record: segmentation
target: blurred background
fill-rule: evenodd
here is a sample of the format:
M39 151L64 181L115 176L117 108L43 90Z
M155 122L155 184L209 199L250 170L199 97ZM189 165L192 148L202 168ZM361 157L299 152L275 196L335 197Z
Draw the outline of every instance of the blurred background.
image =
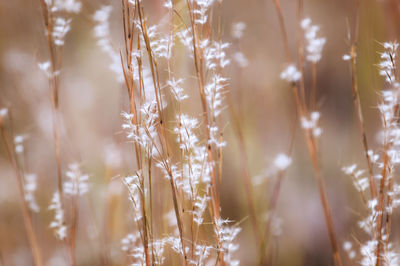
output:
M63 171L67 164L76 161L90 175L91 193L82 202L77 248L77 265L98 265L96 233L105 226L103 218L108 215L106 205L110 204L115 212L109 249L115 265L124 264L119 242L128 230L130 217L126 201L117 196L123 191L122 185L114 177L127 174L135 169L134 155L121 130L121 110L128 111L128 96L124 84L118 82L113 72L109 70L110 58L97 46L93 31L93 14L103 4L113 5L110 23L113 46L118 50L122 48L122 35L120 1L83 0L81 13L74 16L62 53L63 62L60 90L60 107L62 120L61 143ZM288 150L295 111L294 100L289 85L278 77L285 65L284 47L280 33L277 14L272 0L224 0L222 11L223 40L232 43L228 51L230 58L236 51L242 51L249 63L241 68L234 60L225 72L230 84L228 88L235 103L241 109L240 118L246 144L246 151L240 150L228 110L222 115L225 126L224 135L228 145L224 150L221 192L222 216L242 222L238 241L240 247L236 255L243 265L256 265L258 250L252 233L240 169L241 152L246 152L249 160L250 175L255 179L254 196L260 217L265 217L272 188L277 176L268 174L276 155ZM41 210L34 220L40 241L44 245L46 265L66 265L61 242L56 241L47 225L54 215L47 207L56 188L56 167L52 126L51 101L47 78L37 65L49 59L39 0L0 1L0 107L7 107L11 109L13 134L24 136L26 171L38 175L38 187L35 194ZM366 168L359 132L352 102L350 69L348 62L342 61L342 56L350 51L347 36L348 28L354 28L356 1L342 0L304 0L304 14L321 27L319 34L327 39L317 71L318 106L321 113L321 161L339 242L367 237L358 227L357 222L363 215L360 198L350 179L342 173L341 167L356 163L361 168ZM273 241L274 265L332 265L331 249L309 156L302 131L297 124L291 165L284 178L277 208L280 223ZM378 93L384 86L375 66L379 61L380 42L397 40L400 32L400 3L396 0L362 0L360 6L360 33L358 55L359 89L370 148L378 148L376 137L379 130ZM0 141L0 248L3 265L32 265L18 200L14 174L7 159L4 143ZM293 55L297 55L297 1L281 0L281 6L289 37L289 45ZM165 15L161 0L145 0L145 5L150 23L159 23ZM243 21L246 25L241 41L234 40L231 34L232 24ZM393 230L394 242L399 239L398 220L395 215ZM185 74L185 68L192 67L191 62L182 61L177 71ZM183 106L193 114L200 109L199 103ZM197 86L184 88L194 98L198 97ZM310 70L307 65L306 85L311 83ZM105 199L115 194L115 201ZM180 53L188 53L182 47Z

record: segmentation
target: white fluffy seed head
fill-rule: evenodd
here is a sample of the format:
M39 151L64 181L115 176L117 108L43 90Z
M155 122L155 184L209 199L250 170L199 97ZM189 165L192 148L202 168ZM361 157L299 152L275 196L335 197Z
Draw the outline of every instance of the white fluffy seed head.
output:
M236 63L237 63L239 67L244 68L248 66L248 61L244 54L241 52L236 52L233 54L233 58Z
M350 251L352 247L352 243L348 241L347 241L343 243L343 249L346 251Z
M4 108L0 109L0 126L2 126L4 120L8 114L8 110L7 108Z
M279 153L281 154L278 154L274 162L274 165L280 170L285 170L289 167L292 162L292 159L285 154L283 153Z
M88 182L89 176L85 174L82 174L82 173L78 164L77 163L73 163L68 166L69 168L67 172L66 173L67 178L68 176L68 180L64 182L64 192L65 194L74 195L82 195L86 194L89 190L89 187Z
M301 77L301 73L298 69L295 64L290 64L281 72L280 77L282 79L287 81L288 82L295 82L299 81Z
M1 119L5 118L8 114L8 109L7 108L4 108L0 109L0 119Z
M307 52L306 59L311 62L316 63L321 59L322 55L322 51L324 46L326 42L326 38L321 37L317 37L317 34L319 30L319 26L310 24L312 23L312 22L310 18L306 18L301 21L300 25L304 31L304 35L307 42L306 50Z
M349 61L351 58L351 56L347 54L346 54L342 56L342 59L345 61Z
M237 22L232 25L231 32L232 37L236 39L241 39L243 37L243 33L246 28L246 24L243 22Z

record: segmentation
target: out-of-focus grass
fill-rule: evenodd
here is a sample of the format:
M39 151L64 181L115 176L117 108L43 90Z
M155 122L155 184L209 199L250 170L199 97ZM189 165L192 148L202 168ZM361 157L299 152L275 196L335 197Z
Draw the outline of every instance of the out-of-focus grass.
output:
M63 52L62 98L61 107L65 128L62 129L64 160L80 159L93 178L91 200L98 222L104 214L105 194L104 183L119 172L104 168L104 146L113 144L121 146L124 142L120 129L120 109L127 106L125 89L117 83L108 68L109 61L96 45L92 32L93 24L90 17L101 1L85 1L82 13L75 19ZM286 149L290 136L290 126L295 110L291 92L278 77L285 58L276 15L272 1L231 1L224 2L222 17L225 38L229 40L230 27L233 22L244 21L247 25L241 47L250 64L238 73L232 66L228 71L231 93L243 106L240 116L248 153L250 173L255 176L272 163L276 154ZM39 183L37 196L41 211L35 223L49 224L52 215L47 209L55 183L54 149L51 130L50 99L47 81L36 65L46 59L46 49L38 1L0 1L0 105L10 106L13 111L13 126L16 133L29 135L26 147L29 170L38 174ZM346 164L363 161L361 144L352 105L350 72L347 63L340 58L349 50L346 41L347 21L354 23L353 4L345 0L331 1L305 1L305 13L321 26L321 31L328 39L318 70L318 98L321 106L323 134L321 156L334 220L339 240L348 239L359 229L355 226L359 216L357 210L361 203L348 178L339 169ZM278 205L278 213L282 221L282 235L273 242L280 265L328 265L331 260L329 242L306 147L301 133L298 129L294 143L293 163L284 181ZM377 113L377 92L383 85L374 66L378 60L379 42L395 39L399 32L399 12L394 1L370 1L362 1L358 65L360 94L369 142L374 146L379 119ZM6 159L4 147L0 143L0 249L4 265L26 265L30 258L16 195L16 186ZM225 151L223 167L224 173L221 189L222 211L225 216L237 221L249 216L240 174L240 157L231 122L225 128L226 141L230 144ZM254 265L257 251L251 232L249 219L244 219L240 242L239 256L243 265ZM78 257L81 265L97 265L96 248L86 245L91 228L81 228L78 234ZM295 20L296 8L292 1L282 1L282 8L288 28L290 48L294 51L296 47ZM51 236L47 227L37 226L39 238L47 259L56 255L61 246ZM115 237L112 249L119 253L119 239L123 234L126 217L123 201L116 203ZM273 181L255 188L256 205L261 209L267 204ZM121 30L118 13L113 13L112 22L115 45L121 45ZM123 147L120 169L129 169L134 157ZM147 4L156 12L158 1L151 1ZM91 219L89 215L83 215L84 219ZM198 95L194 89L189 94ZM55 261L52 265L62 265Z

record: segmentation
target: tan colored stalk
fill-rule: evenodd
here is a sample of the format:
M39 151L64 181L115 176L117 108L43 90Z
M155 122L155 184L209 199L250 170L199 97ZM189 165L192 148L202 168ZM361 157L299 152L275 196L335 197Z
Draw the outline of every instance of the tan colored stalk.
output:
M260 265L263 265L265 257L265 252L268 246L269 242L269 238L271 223L276 210L277 203L280 192L281 186L282 181L285 175L286 171L279 171L275 185L273 189L273 193L271 197L269 211L272 213L267 223L264 233L262 237L260 248L259 261ZM279 0L273 0L275 5L276 10L278 15L281 35L284 46L285 47L284 52L287 63L291 63L291 56L288 41L287 32L284 19ZM295 113L295 118L293 122L292 129L291 139L289 143L287 154L291 155L293 148L297 120L297 116ZM297 88L295 85L293 88L293 92L297 95Z
M333 224L330 206L326 194L326 190L324 180L319 167L318 162L317 149L315 139L311 137L311 132L308 132L307 137L308 138L307 143L312 161L315 175L319 191L321 203L323 207L326 222L328 229L331 244L333 252L334 259L336 265L340 266L342 265L338 246Z
M373 178L373 169L371 159L368 153L369 150L368 145L365 129L363 116L361 104L359 94L358 88L357 71L357 47L359 28L359 0L357 0L356 17L356 21L354 39L351 46L350 56L351 58L352 87L353 102L356 113L358 124L362 138L362 143L367 164L368 167L369 179L371 198L377 198L377 192L375 184Z
M132 122L136 127L138 124L138 120L137 111L134 92L135 90L135 86L133 80L132 58L133 46L133 29L135 28L130 25L131 14L127 0L122 0L122 14L123 22L124 36L126 52L126 59L127 57L126 67L129 73L126 73L125 66L122 67L128 93L130 102L130 113L133 114ZM140 167L141 163L141 155L140 148L136 142L134 143L136 155L137 166ZM123 66L123 59L121 54L121 62ZM138 62L140 66L141 62ZM137 43L140 45L140 42ZM140 49L140 46L137 48Z
M141 29L142 29L142 35L145 41L147 53L149 58L150 67L152 75L153 82L155 90L158 112L160 120L159 128L161 133L160 136L161 147L164 152L159 154L165 154L168 159L170 154L165 128L165 126L162 109L163 111L161 88L159 82L159 76L156 62L153 56L152 47L151 49L150 40L147 34L147 28L144 19L144 11L141 7L140 2L136 0L136 3L138 7L138 11ZM177 221L184 258L184 264L188 266L188 264L184 241L184 232L182 219L180 211L179 203L177 193L178 192L175 184L175 180L167 160L164 160L164 164L168 173L170 181L171 189L173 200L175 213Z
M71 258L70 265L72 266L76 265L75 259L76 257L76 251L75 253L76 245L76 234L78 222L79 210L78 211L77 197L79 196L79 192L78 191L78 195L74 195L72 196L71 207L71 215L70 234L69 242L70 248L70 254Z
M288 40L287 33L284 20L282 11L280 5L280 1L278 0L273 0L275 5L276 10L278 15L281 34L285 50L285 54L287 62L291 62L291 59L289 45Z
M53 21L52 12L50 12L46 3L45 0L40 0L45 28L47 34L47 40L50 57L51 69L51 73L49 79L49 85L51 92L52 105L53 119L53 132L55 143L56 156L57 172L58 190L60 197L60 203L63 209L64 208L63 185L62 181L61 158L60 140L59 109L59 75L56 75L57 71L59 71L61 64L61 56L60 52L54 44L54 40L52 34ZM64 242L67 248L70 265L74 265L75 257L74 251L73 242L69 241L69 243L67 238Z
M298 41L297 39L298 57L298 63L299 69L302 75L301 75L299 87L299 99L304 109L304 110L306 114L308 109L307 107L307 103L305 93L305 87L304 72L305 74L304 65L304 50L303 35L303 31L301 27L301 22L303 18L303 0L298 0L298 4L297 25L297 35Z
M157 65L153 57L153 54L151 48L146 26L144 19L144 11L139 1L136 1L137 11L139 18L140 26L142 31L142 35L144 39L146 45L146 49L148 54L150 66L154 85L157 104L157 110L159 115L160 121L159 127L161 132L160 139L163 152L159 152L160 156L166 153L168 159L169 155L169 150L166 136L164 123L162 111L162 104L161 93L158 74ZM164 164L168 173L170 177L170 181L174 205L175 212L183 251L184 255L184 260L186 266L188 264L187 259L183 237L183 228L177 196L177 192L174 181L174 178L167 162L167 160L164 160ZM130 89L131 101L132 105L134 104L134 100L133 79L131 82L131 76L127 79L125 74L125 79L130 81L130 85L133 87ZM148 257L147 243L145 243L145 247L146 256ZM147 221L145 221L144 230L146 230L146 235L147 235ZM147 236L144 237L144 241L147 242ZM141 77L139 82L142 87ZM131 54L132 50L129 50L129 54ZM143 209L145 205L145 202L143 202ZM129 6L126 2L122 3ZM127 20L129 21L129 12ZM130 36L128 33L128 40ZM138 39L138 45L140 43ZM149 263L149 260L145 261ZM126 29L123 31L126 32ZM139 69L139 73L141 72Z
M384 252L384 244L388 244L391 223L391 214L385 210L388 205L390 208L391 200L392 202L389 192L391 192L392 185L392 181L393 177L390 177L390 171L393 166L390 158L388 153L394 144L385 138L385 143L383 151L383 167L381 173L381 177L378 196L378 214L376 234L377 234L377 242L378 242L375 255L376 255L376 266L384 265L384 260L381 255L381 252ZM384 129L387 130L387 128L391 126L391 124L399 122L399 114L400 106L398 102L394 107L393 113L394 117L392 121L384 121ZM382 233L384 221L384 213L386 213L386 227L389 231L387 231L387 238L385 242L384 242ZM390 55L392 66L393 75L397 74L395 61L394 60L394 56ZM386 201L386 206L385 205L385 199Z
M256 210L253 195L254 195L253 186L252 186L250 173L246 146L241 126L236 110L234 108L233 100L231 94L228 92L227 97L229 110L233 121L235 126L237 138L238 143L240 152L240 160L242 171L242 175L243 181L245 188L247 204L249 210L254 236L257 242L260 243L261 239L261 232L259 222L257 218Z
M201 102L203 110L203 114L204 124L207 140L210 140L210 133L208 129L210 125L208 117L206 98L204 88L204 84L202 56L200 50L198 32L194 20L193 8L189 1L190 0L186 0L191 24L193 41L193 46L194 60L196 72L197 79L200 93ZM208 146L208 154L209 162L212 167L212 196L213 208L215 216L218 220L220 217L220 209L219 196L217 190L217 183L216 179L215 170L213 166L213 156L212 152L211 145L207 144Z
M316 110L317 106L316 102L317 96L317 66L316 62L312 62L311 69L312 67L312 84L311 88L309 106L310 106L310 110Z
M212 148L208 143L210 139L210 134L209 129L211 125L208 116L207 104L204 86L203 59L202 51L199 44L199 33L196 26L194 17L193 8L189 0L186 0L190 21L193 41L193 54L196 74L200 95L203 112L203 118L205 131L207 139L208 160L211 166L212 174L212 195L211 199L213 208L214 218L219 219L221 218L220 209L220 203L217 185L216 171L214 165L213 167L214 162ZM224 253L219 250L217 258L217 262L220 261L221 266L225 266L224 257ZM218 238L218 245L221 246L220 240Z
M370 188L371 198L376 198L377 194L375 184L373 178L373 171L371 159L368 153L369 148L365 131L364 122L361 105L359 97L356 69L356 44L354 43L351 48L351 61L352 83L352 87L353 101L354 107L356 111L357 119L360 131L362 138L362 143L364 150L365 157L367 162L369 177L369 182Z
M387 153L389 148L389 144L387 143L386 142L384 149L383 167L381 173L381 177L382 177L380 182L378 200L378 210L377 227L376 231L378 244L376 250L376 266L378 266L382 264L381 252L383 244L382 235L382 231L384 220L384 215L383 215L385 207L384 205L385 195L385 188L387 180L389 164L390 162L389 156Z
M323 208L326 223L330 239L334 259L336 265L340 266L342 265L340 257L339 250L334 229L330 207L327 198L325 184L320 170L317 153L318 150L316 140L312 135L311 130L306 130L306 140L309 152L311 158L320 196L320 200ZM292 87L296 103L297 110L300 117L307 117L308 109L306 105L305 96L304 73L304 58L303 37L303 33L300 25L303 15L303 0L298 0L298 41L299 67L301 74L300 85L300 89L298 89L297 85L293 82ZM275 5L280 18L281 32L286 33L283 21L283 16L279 4L279 0L275 0ZM287 41L287 38L284 34L283 39ZM290 59L290 57L287 52L286 57Z
M126 55L126 67L128 71L127 74L124 65L123 70L126 84L128 91L130 103L130 113L133 114L132 121L131 121L136 127L138 124L139 118L137 114L135 98L135 86L133 80L133 74L132 63L134 59L132 56L133 48L133 42L134 26L131 24L132 14L136 14L136 10L131 10L129 4L126 0L122 0L122 15L124 35ZM140 193L141 197L140 198L142 208L141 210L143 219L141 227L138 222L138 228L142 228L141 237L143 244L144 251L145 255L145 262L147 266L151 265L150 261L150 257L148 248L149 238L149 225L147 220L146 205L146 201L144 193ZM143 169L142 150L139 145L135 142L136 161L138 169ZM144 191L144 179L143 175L140 175L140 183L141 191ZM142 78L140 74L139 79L140 87L142 84ZM138 40L138 49L140 49L140 43ZM121 62L123 66L123 60L121 55ZM140 59L136 59L139 61L138 64L141 65Z
M194 218L194 210L195 212L194 200L195 200L192 196L190 200L191 206L190 224L191 240L191 256L194 261L194 253L197 240L197 235L195 238L194 231L194 225L195 227ZM170 30L169 32L171 43L173 42L174 22L174 14L177 14L179 19L182 19L179 14L176 10L174 1L171 1L172 5L173 5L170 12ZM178 111L179 121L178 125L179 129L179 132L182 126L181 121L182 112L181 109L181 104L182 103L178 102ZM171 68L173 67L171 60L167 59L168 73L168 79L171 80L172 76L172 72ZM180 154L182 163L181 164L181 174L183 178L183 171L184 150L180 148ZM189 175L192 175L191 158L190 153L188 156ZM194 191L191 177L189 177L190 184L192 195L194 195ZM182 143L182 137L179 133L179 147L181 147ZM184 199L183 195L182 197L183 201ZM181 204L184 205L184 202ZM186 264L186 257L185 262ZM173 54L173 49L172 52Z
M269 204L269 212L270 214L262 237L262 241L260 247L260 253L259 264L264 266L265 252L268 249L271 230L272 222L275 216L277 205L278 200L281 189L281 185L286 174L286 170L280 170L277 175L277 180L273 188L273 192L270 199ZM291 128L291 133L288 150L287 149L287 154L291 154L293 150L296 129L297 117L296 112L293 120Z
M140 179L141 193L140 192L141 198L142 213L143 225L143 231L144 229L143 236L143 241L145 245L144 247L145 253L146 265L151 265L150 262L150 257L148 249L148 244L149 242L148 237L149 239L148 226L147 216L146 207L146 202L145 195L144 191L145 191L144 179L144 175L142 174Z
M312 161L314 172L315 179L316 179L320 196L320 200L324 211L325 220L329 235L334 259L336 265L341 266L342 264L340 256L339 249L333 224L330 206L327 198L325 184L320 168L318 158L318 149L317 145L316 140L312 135L311 130L306 130L306 139L310 157ZM302 96L305 97L304 72L304 56L303 39L301 26L301 21L303 17L303 0L298 0L298 38L299 66L301 74L300 87ZM305 104L305 100L303 97L303 107L298 110L300 117L308 117L304 114L308 114L307 107ZM301 101L299 99L295 101Z
M387 248L389 244L390 236L392 221L392 217L393 206L392 208L393 200L393 196L390 194L392 193L387 193L386 198L387 206L389 206L392 210L388 212L387 211L386 224L386 233L387 237L386 238L385 247ZM395 112L396 122L399 123L400 117L399 113L400 109L400 105L398 103L395 107ZM394 181L392 176L388 181L388 186L387 190L388 192L392 192L393 190L393 185ZM389 173L389 174L390 175L392 173ZM389 170L390 171L390 167Z
M386 226L385 228L387 237L386 238L385 244L385 248L387 248L389 244L390 236L392 221L392 214L393 208L392 206L393 202L393 198L391 195L391 193L387 193L386 198L387 205L390 209L391 207L391 211L388 211L386 215L387 215L386 222ZM395 177L393 177L388 180L388 192L394 191L393 190L393 178Z
M227 98L228 106L232 120L233 120L236 132L236 135L240 153L240 161L242 172L242 178L245 189L246 199L253 231L256 242L262 245L262 236L260 224L256 213L256 209L254 199L254 193L249 167L249 163L246 144L242 129L241 120L239 116L242 110L242 105L240 101L236 101L236 105L232 98L232 94L228 91ZM220 35L221 29L220 31L221 23L218 19L218 34ZM238 82L239 86L241 85L240 79ZM240 74L237 75L239 78Z
M58 69L59 63L58 65L59 59L57 55L56 49L52 35L52 13L48 11L48 7L44 0L40 0L42 9L44 23L47 34L48 50L49 48L51 67L51 72L49 80L49 85L51 90L51 94L53 115L53 132L55 141L56 151L57 170L58 186L58 190L60 194L61 204L63 201L63 191L62 180L61 163L60 140L59 120L58 116L59 104L59 82L58 75L54 75Z
M19 171L18 162L14 154L14 149L9 143L7 133L4 126L4 122L0 117L0 128L1 134L3 139L10 164L14 171L18 189L18 196L24 221L26 231L35 266L42 266L43 262L41 252L37 238L34 228L31 215L26 200L25 202L24 190L23 177Z

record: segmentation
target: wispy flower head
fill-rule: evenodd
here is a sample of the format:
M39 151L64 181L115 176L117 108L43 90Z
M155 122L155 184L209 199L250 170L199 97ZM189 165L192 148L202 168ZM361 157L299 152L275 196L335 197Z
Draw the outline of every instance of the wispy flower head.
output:
M45 0L45 3L50 7L52 12L65 11L71 13L79 13L81 9L81 3L80 1L72 0Z
M217 68L218 67L223 68L229 64L231 60L227 59L227 58L225 50L229 47L229 43L215 42L213 42L209 43L208 40L205 40L202 45L204 45L204 54L206 67L211 70L213 70Z
M177 142L180 143L180 148L184 150L190 150L195 149L198 142L198 139L194 131L198 126L198 122L196 118L192 118L187 115L183 114L177 116L177 121L178 119L179 126L175 127L174 131L177 133Z
M234 243L236 236L240 233L241 229L240 227L236 226L230 226L229 224L229 220L225 220L220 218L221 219L215 219L215 232L219 240L222 244L222 249L225 253L225 261L231 264L236 265L237 265L238 261L234 260L232 256L234 251L238 250L239 246L239 245Z
M347 54L346 54L342 56L342 59L345 61L349 61L351 58L351 56Z
M292 162L292 159L285 154L283 153L279 153L274 162L274 165L280 170L285 170L289 167Z
M297 65L291 64L290 64L281 72L280 77L282 79L287 81L288 82L295 82L299 81L301 77L301 73L296 66Z
M210 197L206 196L197 196L196 200L194 204L194 221L199 225L203 224L203 215L207 207L208 202L210 199Z
M126 131L128 139L133 141L140 145L146 152L149 152L148 156L157 156L158 152L155 146L158 133L157 134L157 130L158 114L156 108L156 101L151 101L153 102L145 103L140 109L142 121L139 121L140 124L137 125L132 122L133 114L129 114L124 112L121 114L125 122L122 124L122 128Z
M207 16L208 11L212 4L213 4L214 0L194 0L195 4L196 3L195 7L196 7L193 11L193 12L195 15L195 23L200 24L206 24L208 19L208 14Z
M345 241L343 244L343 248L348 255L350 259L354 259L356 257L356 253L353 248L352 243L348 241Z
M8 109L6 108L1 108L0 111L0 117L1 119L5 118L8 114Z
M380 75L384 77L385 77L386 81L391 84L396 85L396 81L395 70L396 66L397 52L399 45L398 43L394 42L386 42L382 44L385 50L385 51L381 53L381 61L378 65Z
M161 25L154 25L152 26L147 28L147 36L148 36L151 49L155 57L162 58L170 59L172 55L172 49L175 43L174 42L174 38L168 34L162 34L159 29ZM143 37L143 33L140 36L144 47L146 45ZM142 28L138 25L137 27L140 32L142 32Z
M40 209L36 201L35 195L34 194L37 188L37 176L34 174L25 174L24 179L25 179L24 188L25 195L24 196L25 200L28 204L29 208L34 212L39 212Z
M310 18L306 18L301 21L301 26L305 32L305 37L307 41L307 54L306 59L314 63L318 62L321 58L322 51L324 46L326 42L326 38L321 38L323 37L317 38L317 34L319 30L319 26L315 25L312 25L311 22L312 22Z
M128 176L123 178L123 183L126 187L128 190L129 194L129 198L132 204L132 207L134 211L134 221L138 221L142 219L141 205L142 207L141 195L146 192L141 190L140 180L143 178L142 171L137 171L134 175Z
M183 100L188 98L188 95L184 94L184 90L181 86L182 82L183 84L183 79L181 79L175 80L173 77L172 79L167 81L167 85L170 87L173 94L176 100L179 102L183 101Z
M54 41L54 44L58 46L63 46L66 34L70 31L71 27L70 28L71 19L66 19L61 17L57 17L55 20L52 33Z
M171 10L173 8L173 4L171 0L165 0L164 5L163 6L168 9Z
M206 98L209 108L210 108L213 115L215 117L219 116L223 109L223 104L224 94L223 90L226 84L227 79L219 75L215 75L210 82L206 85L205 90Z
M233 24L232 25L231 32L231 36L236 39L241 39L243 36L244 31L246 28L246 24L243 22L237 22Z
M67 172L66 171L66 175L69 179L70 180L64 182L64 190L65 194L74 195L82 195L86 194L89 190L89 187L88 182L89 176L86 174L82 174L82 173L78 164L77 163L73 163L68 166L69 168Z
M344 173L352 178L353 184L358 191L365 191L369 186L369 182L367 177L363 177L362 175L363 175L365 171L363 170L357 170L357 165L355 164L345 167L343 167L342 170Z
M241 52L235 52L233 55L233 59L235 60L239 67L244 68L248 66L248 61L244 54Z
M122 82L124 79L123 70L121 64L121 60L120 55L113 47L110 41L110 36L109 21L108 21L112 10L112 6L103 6L97 10L93 16L93 20L95 21L96 25L94 28L94 36L98 39L97 43L101 48L110 58L112 62L110 65L110 69L115 73L119 82Z
M59 192L58 191L54 193L51 203L49 206L49 210L54 210L55 212L54 220L50 223L50 228L53 228L55 232L57 238L61 239L59 240L64 240L66 237L67 232L67 228L64 223L64 211L62 208L62 206Z
M26 135L18 135L14 137L15 152L19 154L24 152L24 147L23 143L27 137Z
M322 130L318 125L320 117L320 113L315 111L309 115L309 117L301 117L301 125L303 129L311 130L312 135L315 137L320 137L321 133L322 135Z

